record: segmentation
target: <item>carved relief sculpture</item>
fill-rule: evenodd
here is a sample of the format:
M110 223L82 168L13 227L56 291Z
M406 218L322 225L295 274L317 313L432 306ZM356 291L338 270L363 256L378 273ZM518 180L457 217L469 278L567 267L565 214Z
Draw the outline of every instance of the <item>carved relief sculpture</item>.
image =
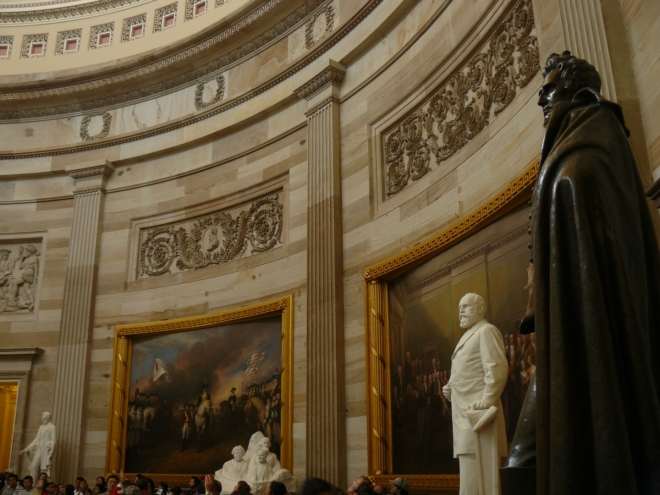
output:
M39 253L33 244L18 246L15 250L4 248L0 250L0 314L17 312L28 313L33 312L36 300L36 289L39 272Z
M386 195L390 197L401 191L412 182L424 177L433 167L448 159L460 150L478 134L500 113L509 105L519 90L525 87L539 70L539 53L534 28L534 19L530 0L521 0L480 51L459 71L455 74L419 108L408 116L393 129L382 136Z
M167 225L145 229L140 232L140 243L139 278L155 277L167 274L199 269L232 261L276 248L282 245L283 217L283 206L280 199L280 192L256 200L249 205L218 212L183 224Z

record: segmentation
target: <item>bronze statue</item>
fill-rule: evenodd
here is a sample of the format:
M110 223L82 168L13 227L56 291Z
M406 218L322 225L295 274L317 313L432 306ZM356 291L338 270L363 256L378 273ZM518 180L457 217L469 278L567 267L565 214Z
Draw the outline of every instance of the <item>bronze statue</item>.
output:
M566 53L550 55L543 70L544 82L539 94L539 105L543 108L545 135L542 147L539 177L532 199L532 258L534 266L534 293L520 332L535 331L537 344L536 383L529 388L506 468L502 469L502 491L504 495L522 493L526 474L535 473L537 495L608 494L660 494L660 254L644 191L629 144L621 108L600 96L600 76L591 64Z

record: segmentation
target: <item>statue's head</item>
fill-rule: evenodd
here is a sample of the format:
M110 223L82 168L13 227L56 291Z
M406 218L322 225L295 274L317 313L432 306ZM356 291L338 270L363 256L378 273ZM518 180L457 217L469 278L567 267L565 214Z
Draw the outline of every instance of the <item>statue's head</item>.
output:
M42 420L43 424L47 424L50 422L51 418L51 413L49 412L44 412L42 415Z
M239 446L235 446L232 450L232 454L234 458L237 462L242 462L243 458L245 454L245 450L242 446L238 445Z
M266 457L268 450L260 448L260 449L257 450L257 458L258 462L263 464L264 463L266 462Z
M263 437L259 442L259 448L264 450L269 451L271 444L270 439L267 437Z
M465 329L469 329L476 323L483 319L486 311L486 304L482 296L472 293L468 293L462 297L459 303L459 323L461 328Z
M584 60L571 55L570 51L564 51L561 55L553 54L546 59L546 64L542 71L544 78L543 85L539 92L538 105L543 108L544 120L544 127L547 127L554 104L564 101L571 101L578 91L587 87L599 92L601 88L601 80L596 68Z

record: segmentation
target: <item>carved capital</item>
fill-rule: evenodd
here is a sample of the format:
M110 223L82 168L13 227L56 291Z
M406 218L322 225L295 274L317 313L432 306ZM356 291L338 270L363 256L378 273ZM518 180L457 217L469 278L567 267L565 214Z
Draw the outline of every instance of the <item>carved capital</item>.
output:
M294 91L298 97L309 100L326 88L332 85L338 85L342 82L346 72L346 67L332 60L329 60L329 65L322 71L306 83L295 90Z
M64 169L75 181L76 187L75 193L84 192L88 192L92 189L99 189L104 190L105 186L105 180L113 174L114 170L114 165L109 160L96 160L98 161L69 166Z

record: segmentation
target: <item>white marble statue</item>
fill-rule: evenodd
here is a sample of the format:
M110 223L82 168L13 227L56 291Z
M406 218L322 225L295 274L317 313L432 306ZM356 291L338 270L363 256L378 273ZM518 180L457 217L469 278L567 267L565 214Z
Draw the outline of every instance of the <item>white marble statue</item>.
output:
M231 493L231 489L240 480L246 481L250 486L252 495L262 495L271 481L278 481L284 483L289 491L295 491L297 487L297 478L292 477L288 470L282 469L276 454L270 452L271 443L269 438L264 436L262 432L256 432L251 437L247 451L241 446L237 446L232 449L233 459L224 463L223 467L215 473L215 477L223 486L223 494Z
M506 439L503 410L500 398L506 383L508 366L501 332L484 318L486 307L484 299L479 295L470 293L463 296L459 303L459 317L460 327L466 330L457 345L452 357L451 376L443 391L444 396L452 402L454 456L459 458L460 478L460 495L500 495L499 478L500 457L506 457Z
M50 478L53 457L56 439L56 427L51 421L51 415L49 411L42 414L42 424L39 428L37 434L32 442L24 449L19 454L28 453L30 460L30 473L35 480L37 480L41 472L46 472Z

